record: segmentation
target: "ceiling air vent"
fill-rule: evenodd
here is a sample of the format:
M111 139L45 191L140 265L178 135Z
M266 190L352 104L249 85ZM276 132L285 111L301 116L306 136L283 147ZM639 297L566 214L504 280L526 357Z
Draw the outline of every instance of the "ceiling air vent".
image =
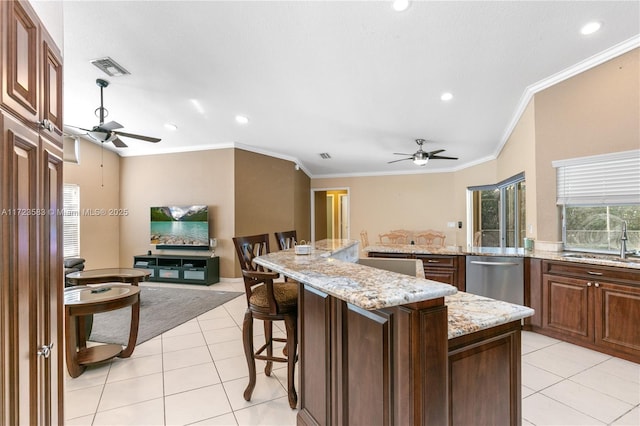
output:
M89 61L94 65L105 73L110 76L119 76L128 75L131 73L125 69L117 63L110 57L103 57L105 58L96 59Z
M331 157L329 153L321 153L319 154L322 159L330 159Z

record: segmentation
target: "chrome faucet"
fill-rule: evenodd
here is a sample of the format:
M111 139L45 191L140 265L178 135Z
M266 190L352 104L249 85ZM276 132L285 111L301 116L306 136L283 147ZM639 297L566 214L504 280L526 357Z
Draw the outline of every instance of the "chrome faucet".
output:
M621 240L620 249L620 258L622 259L626 259L627 253L627 239L628 241L627 232L627 223L626 221L622 221L622 232L620 242Z

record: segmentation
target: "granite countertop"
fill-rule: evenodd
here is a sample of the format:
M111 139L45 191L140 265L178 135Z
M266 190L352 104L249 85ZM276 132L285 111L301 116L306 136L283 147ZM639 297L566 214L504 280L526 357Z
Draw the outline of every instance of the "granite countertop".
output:
M618 267L632 269L640 269L640 258L616 259L616 256L579 254L570 252L554 252L537 250L528 252L523 249L515 249L511 248L503 249L492 247L474 247L468 250L463 250L456 247L451 247L437 248L421 245L379 243L363 248L364 252L396 253L411 254L454 255L508 256L519 257L527 257L550 260L554 260L586 264Z
M363 251L368 252L394 253L413 254L451 255L485 255L508 256L525 256L525 249L503 249L491 247L475 247L470 250L464 250L460 247L454 246L447 246L442 248L424 245L414 244L403 244L377 243L363 248Z
M534 315L534 310L530 308L464 292L457 292L459 293L445 297L445 303L448 307L448 335L449 339L472 333L478 331L525 318Z
M456 288L447 284L374 268L351 262L336 259L331 257L340 251L341 247L331 245L331 250L327 250L330 243L325 240L315 243L310 255L296 255L292 249L270 253L256 258L255 262L269 269L280 273L361 308L368 310L384 308L433 299L457 293Z

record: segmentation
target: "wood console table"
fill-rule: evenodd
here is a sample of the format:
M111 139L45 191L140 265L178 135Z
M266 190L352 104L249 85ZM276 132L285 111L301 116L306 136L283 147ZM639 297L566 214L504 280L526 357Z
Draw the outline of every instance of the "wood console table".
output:
M93 286L76 286L66 288L64 292L65 318L66 363L70 376L75 378L84 372L86 366L107 360L117 356L121 358L128 358L133 352L138 334L140 299L140 289L136 286L117 284L106 284ZM104 344L91 347L87 347L86 342L87 338L84 323L85 316L123 308L131 305L131 322L128 342L125 348L118 344Z

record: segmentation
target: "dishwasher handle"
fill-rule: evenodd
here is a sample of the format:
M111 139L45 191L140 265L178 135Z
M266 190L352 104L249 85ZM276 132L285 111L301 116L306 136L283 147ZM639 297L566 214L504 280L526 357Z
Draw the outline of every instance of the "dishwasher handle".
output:
M473 260L475 261L470 261L470 263L479 265L494 266L516 266L519 264L515 262L499 262L481 261L477 261Z

